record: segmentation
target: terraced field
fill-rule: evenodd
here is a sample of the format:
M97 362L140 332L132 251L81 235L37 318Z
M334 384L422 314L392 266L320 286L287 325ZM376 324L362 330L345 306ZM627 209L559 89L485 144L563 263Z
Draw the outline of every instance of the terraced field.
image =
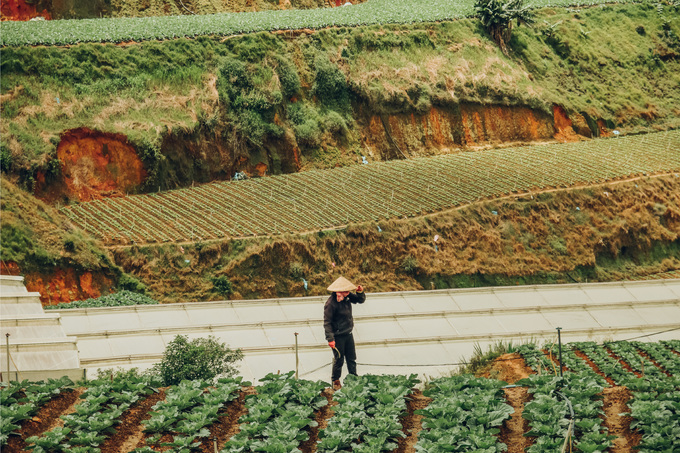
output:
M186 189L100 200L62 208L62 212L79 227L110 245L194 241L233 237L257 236L337 228L351 223L425 214L453 208L485 199L501 197L515 193L535 192L601 183L618 179L680 171L680 130L652 134L599 140L568 144L556 144L467 152L436 157L404 160L240 181L217 182Z
M355 26L379 24L409 24L417 22L430 22L462 18L474 14L474 1L470 0L452 2L445 0L412 0L408 2L395 2L387 0L374 0L350 7L216 14L208 15L169 16L144 18L96 19L48 21L4 22L0 25L0 45L16 46L27 45L60 45L87 42L114 42L168 39L206 35L216 35L221 36L272 30L317 29L338 26ZM554 7L575 5L574 0L541 0L532 2L532 7ZM602 0L580 0L578 6L603 4Z

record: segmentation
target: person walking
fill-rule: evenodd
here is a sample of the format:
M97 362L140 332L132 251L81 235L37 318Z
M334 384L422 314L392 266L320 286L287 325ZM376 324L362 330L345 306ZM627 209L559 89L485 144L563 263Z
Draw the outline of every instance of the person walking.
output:
M341 389L340 379L344 362L346 357L348 373L356 376L356 353L352 330L354 325L352 313L352 304L361 304L365 302L366 296L361 285L355 285L344 277L340 277L327 288L332 293L324 305L324 324L325 336L329 346L333 350L334 358L331 377L334 390ZM350 292L356 290L356 293Z

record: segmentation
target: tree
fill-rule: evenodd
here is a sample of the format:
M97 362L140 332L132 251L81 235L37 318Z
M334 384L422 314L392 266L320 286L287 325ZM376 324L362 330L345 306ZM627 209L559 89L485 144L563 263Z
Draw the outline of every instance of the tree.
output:
M509 43L514 19L520 24L530 24L534 22L534 14L532 10L524 4L524 0L475 0L475 8L480 19L483 25L490 34L492 38L500 47L503 53L507 55L507 44Z
M211 380L220 375L233 376L238 373L233 364L243 358L243 354L240 349L232 350L212 336L205 338L197 338L190 341L186 335L177 335L167 346L162 359L154 368L159 374L165 385L175 385L184 380Z

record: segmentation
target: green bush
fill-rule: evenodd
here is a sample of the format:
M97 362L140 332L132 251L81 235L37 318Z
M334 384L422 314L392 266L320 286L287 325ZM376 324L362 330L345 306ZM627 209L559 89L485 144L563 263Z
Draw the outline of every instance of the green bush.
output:
M231 281L225 276L218 276L220 277L215 277L211 280L213 284L213 290L222 295L227 296L233 293L233 289Z
M349 108L349 91L345 75L341 71L338 66L332 63L327 56L321 55L316 57L314 64L316 73L312 90L322 103L330 109L344 111Z
M507 45L510 41L513 24L512 21L516 19L518 23L530 24L534 22L534 13L529 6L525 5L523 0L476 0L474 6L480 20L493 39L499 46L504 53L507 54Z
M11 151L5 145L0 145L0 171L10 173L12 166L12 158Z
M289 98L296 94L301 89L301 82L295 65L288 60L278 55L277 60L278 65L276 69L280 81L282 94L285 98Z
M196 338L189 341L188 336L178 335L167 346L161 361L153 367L166 386L179 384L183 380L199 380L208 381L220 376L233 376L237 374L237 369L232 365L243 358L243 354L240 349L232 350L212 336L205 338Z
M118 289L125 290L137 293L144 294L147 289L145 285L136 278L124 272L119 279L118 284Z
M297 279L301 279L304 275L304 270L303 265L299 262L292 262L289 266L289 272L291 277Z

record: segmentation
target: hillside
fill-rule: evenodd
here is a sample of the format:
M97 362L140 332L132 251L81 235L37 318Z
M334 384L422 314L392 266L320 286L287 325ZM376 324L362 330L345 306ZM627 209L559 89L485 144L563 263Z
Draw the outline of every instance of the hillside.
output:
M306 278L311 292L320 292L332 271L369 277L377 290L516 283L637 278L678 270L677 185L671 174L642 180L647 193L639 193L640 181L546 195L533 207L520 198L489 201L430 217L404 220L397 211L377 225L360 219L338 231L266 237L210 238L213 242L182 243L100 250L102 269L92 264L90 256L63 239L72 230L91 242L57 210L89 201L182 188L233 178L235 174L260 177L457 153L493 148L552 142L577 142L602 137L670 130L680 126L680 69L677 56L680 49L680 17L677 4L622 4L577 8L538 9L536 25L514 27L508 55L503 54L475 18L406 24L360 25L359 14L386 2L369 3L341 12L359 25L188 38L45 46L15 45L2 47L0 150L3 176L2 262L34 276L26 279L30 290L83 296L82 283L61 284L55 273L96 269L99 293L143 283L162 301L305 294L300 279ZM46 214L58 239L50 256L69 256L68 261L38 259L25 237L43 238L29 221L18 227L6 212L5 197L35 197L54 208ZM588 215L570 212L567 198L576 196L581 206L593 206ZM232 283L232 294L216 293L213 282L217 277ZM445 240L435 261L429 256L435 233ZM468 228L499 240L479 241L479 234L457 235ZM14 29L2 24L4 40L17 38ZM615 209L602 197L601 192L614 193ZM509 219L487 214L492 211L513 213ZM620 177L640 177L637 170ZM513 178L500 170L499 179Z

